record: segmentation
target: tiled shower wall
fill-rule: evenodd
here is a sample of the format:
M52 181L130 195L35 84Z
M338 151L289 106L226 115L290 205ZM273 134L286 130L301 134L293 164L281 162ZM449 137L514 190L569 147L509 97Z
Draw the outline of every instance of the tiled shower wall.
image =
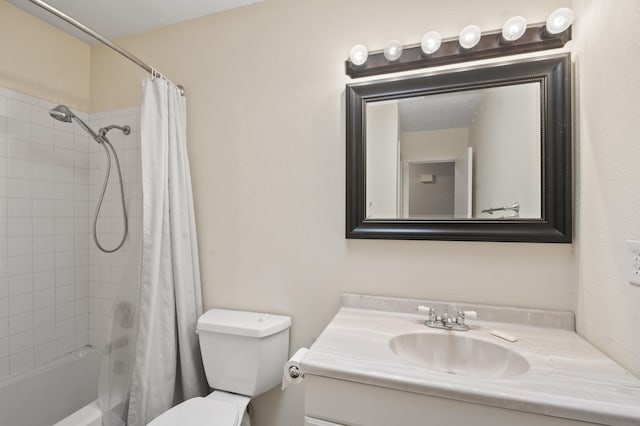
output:
M124 182L125 201L129 223L129 234L123 248L113 254L106 254L98 250L91 234L89 246L89 342L92 346L101 347L106 343L114 301L126 300L130 301L137 294L140 262L140 240L142 199L139 132L140 112L138 108L90 114L90 127L97 129L113 124L130 126L131 132L128 136L117 130L110 131L107 136L118 154ZM117 246L121 240L124 225L115 160L112 159L112 168L107 189L97 225L99 241L104 248L111 249ZM92 217L96 205L96 201L103 186L106 163L106 158L103 146L91 143L89 165L90 169L89 190Z
M117 286L127 274L134 278L137 265L124 267L138 262L136 236L129 238L124 250L112 255L100 254L94 248L91 233L91 223L98 191L103 179L104 154L101 147L88 137L76 124L62 123L51 119L47 111L55 104L0 87L0 378L36 367L90 343L98 345L105 341L106 322ZM120 154L130 203L132 236L140 227L140 182L138 130L138 109L93 116L77 112L78 116L100 128L100 120L126 119L134 130L128 138L109 135ZM113 172L99 228L107 246L113 244L122 221L117 205Z

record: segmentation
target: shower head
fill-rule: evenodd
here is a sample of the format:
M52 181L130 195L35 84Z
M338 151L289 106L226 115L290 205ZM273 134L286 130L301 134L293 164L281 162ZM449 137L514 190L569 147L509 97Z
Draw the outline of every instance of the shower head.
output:
M59 121L63 122L70 123L74 120L88 133L89 133L95 141L102 144L102 140L98 134L94 131L68 108L64 105L58 105L49 111L51 117Z
M51 117L59 121L64 122L71 123L75 116L69 109L69 108L63 105L59 105L49 111Z

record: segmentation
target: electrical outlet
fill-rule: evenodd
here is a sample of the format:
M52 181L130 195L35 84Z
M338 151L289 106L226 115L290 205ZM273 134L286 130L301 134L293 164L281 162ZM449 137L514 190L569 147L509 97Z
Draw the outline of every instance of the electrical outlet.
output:
M640 285L640 241L629 240L627 241L628 247L628 280L631 284Z

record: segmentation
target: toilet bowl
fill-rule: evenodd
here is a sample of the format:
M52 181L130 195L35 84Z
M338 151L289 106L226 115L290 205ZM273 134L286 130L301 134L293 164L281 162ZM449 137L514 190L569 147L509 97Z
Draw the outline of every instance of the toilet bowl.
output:
M203 363L208 383L215 390L206 397L192 398L179 404L165 412L149 423L148 426L173 426L178 425L201 426L250 426L250 419L246 409L251 399L271 389L280 383L282 368L287 359L288 351L290 318L286 316L250 312L214 309L208 311L199 318L197 326Z

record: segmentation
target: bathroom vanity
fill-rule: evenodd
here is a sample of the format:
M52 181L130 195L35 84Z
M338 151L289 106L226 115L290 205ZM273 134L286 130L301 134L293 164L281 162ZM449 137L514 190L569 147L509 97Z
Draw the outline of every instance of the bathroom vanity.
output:
M603 424L625 426L640 425L640 381L575 333L573 313L354 295L342 295L342 306L302 360L300 366L305 375L305 425L411 426L428 424L489 426L566 425ZM470 331L458 331L430 328L425 325L426 316L416 312L419 305L436 308L438 312L477 311L478 319L467 319ZM492 330L516 338L514 342L492 335Z

